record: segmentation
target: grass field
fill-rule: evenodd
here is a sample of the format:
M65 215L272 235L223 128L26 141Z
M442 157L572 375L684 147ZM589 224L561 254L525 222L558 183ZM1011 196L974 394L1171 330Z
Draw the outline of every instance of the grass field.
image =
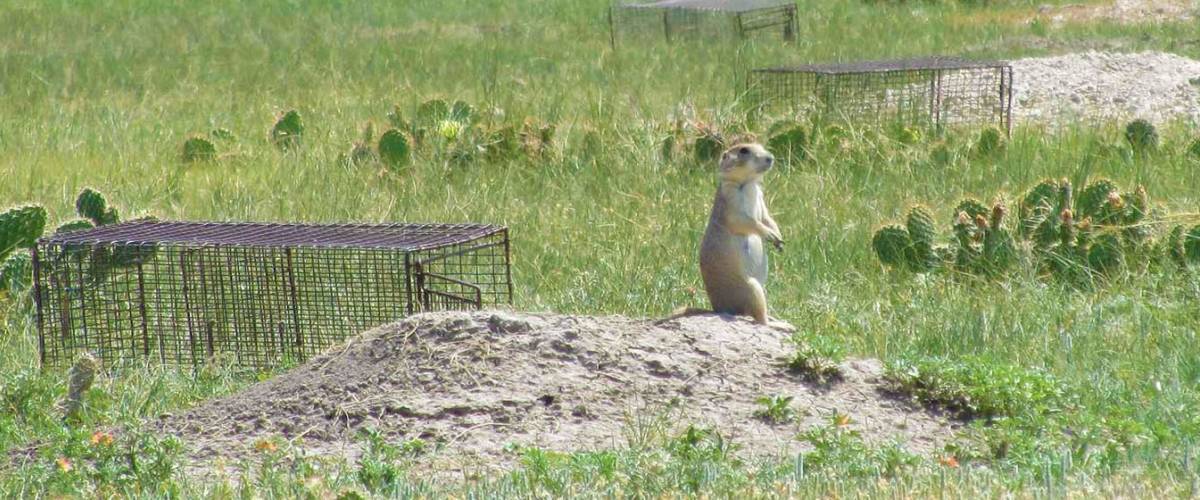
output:
M1007 58L1107 44L1200 57L1194 24L1031 26L1003 21L1038 6L1030 2L978 8L938 2L884 3L801 0L800 39L794 44L609 46L604 1L466 0L387 2L161 2L128 0L91 2L16 1L0 7L0 204L43 203L55 221L71 218L74 196L84 185L99 188L126 211L176 219L314 221L479 221L509 225L513 236L516 308L585 314L659 315L679 305L704 305L693 254L706 220L713 186L712 167L685 156L663 163L658 148L675 111L685 103L722 128L762 133L764 125L747 125L734 102L737 67L763 61L843 60L940 53ZM1159 270L1122 274L1088 290L1064 286L1023 274L990 283L888 272L870 251L871 231L918 201L932 205L939 221L951 221L950 207L965 195L1017 194L1042 178L1110 177L1123 186L1145 184L1154 202L1180 214L1200 213L1200 164L1183 151L1198 131L1181 124L1163 127L1161 152L1146 157L1106 154L1103 146L1121 141L1121 123L1070 127L1050 135L1038 127L1017 127L1005 153L989 159L964 154L974 135L950 133L947 141L958 154L947 164L929 160L932 139L908 146L874 133L853 131L847 143L817 143L809 160L782 166L767 177L768 202L789 244L772 259L771 304L775 314L814 334L837 339L850 354L893 361L939 357L1049 374L1066 394L1043 399L1049 411L1027 411L991 426L973 425L957 455L961 468L927 457L909 466L847 440L830 439L803 468L794 456L767 463L739 463L715 443L658 436L654 446L566 455L527 451L524 467L508 475L433 482L405 474L403 453L384 447L363 464L273 463L254 465L239 481L204 483L185 476L170 443L159 436L123 435L107 448L90 440L97 430L179 409L255 381L214 367L195 374L144 368L99 380L82 427L63 427L56 405L65 392L64 372L38 370L35 331L16 296L0 302L0 449L10 455L40 442L33 461L19 465L0 459L2 496L333 496L346 491L398 496L665 495L1003 496L1195 496L1199 491L1200 387L1200 278L1193 271ZM532 116L558 125L557 141L547 155L496 162L452 162L447 154L423 153L399 174L339 162L366 121L383 124L394 105L406 111L433 97L503 109L509 118ZM187 135L227 127L239 138L222 161L182 165L178 149ZM265 140L275 113L295 108L308 125L301 149L283 155ZM598 149L583 146L588 130L601 138Z

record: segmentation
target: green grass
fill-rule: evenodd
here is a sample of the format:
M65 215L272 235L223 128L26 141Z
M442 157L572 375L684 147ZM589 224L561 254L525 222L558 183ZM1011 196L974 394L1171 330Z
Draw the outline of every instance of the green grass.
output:
M325 221L485 221L512 227L517 308L569 313L659 315L681 305L704 305L694 255L712 197L712 168L684 156L663 164L657 156L674 114L687 105L722 129L763 133L770 123L747 125L733 102L738 67L791 61L860 59L936 53L1012 57L1107 44L1200 56L1192 25L1050 27L962 21L987 16L991 11L926 1L897 5L801 0L800 40L792 46L645 45L609 50L603 2L499 1L186 3L116 0L86 3L20 1L0 6L0 179L0 201L45 204L53 225L72 218L74 197L85 186L97 187L130 219L143 212L174 219ZM975 136L950 134L943 149L928 136L912 146L856 129L845 142L815 140L809 158L768 174L766 196L789 244L771 260L771 312L839 345L839 352L898 361L986 359L1012 374L1036 369L1068 388L1070 403L973 426L949 453L984 466L953 468L929 457L912 463L898 451L838 434L808 436L818 454L745 464L727 452L738 444L705 431L681 438L654 427L628 446L568 455L522 449L516 472L431 481L409 473L403 442L377 447L371 463L327 464L270 451L242 477L206 483L183 475L169 439L145 434L118 434L110 450L90 443L94 431L181 409L255 381L217 365L193 374L146 367L99 379L81 429L63 428L56 405L65 392L64 372L37 370L35 333L19 297L5 301L0 339L0 449L16 455L39 443L32 463L0 467L0 490L14 495L287 496L355 491L384 495L530 495L619 494L995 496L1014 489L1022 495L1196 495L1200 384L1200 277L1184 271L1118 276L1093 292L1061 287L1025 275L998 282L969 283L885 272L870 250L875 225L900 218L912 202L951 207L960 198L1020 190L1043 178L1106 176L1123 185L1143 184L1171 212L1200 213L1200 164L1184 151L1197 132L1182 125L1160 128L1160 153L1124 158L1105 146L1123 140L1123 124L1071 127L1051 135L1036 127L1018 127L1003 153L986 159L969 153ZM558 124L558 139L550 154L534 159L456 164L446 155L422 153L396 175L339 162L368 120L383 125L394 105L409 111L434 96ZM217 162L180 163L185 139L222 127L236 135L232 156ZM298 109L305 125L302 147L283 154L267 141L277 112ZM582 149L587 130L597 131L601 147ZM992 387L967 377L966 389ZM953 214L938 210L935 219L948 224ZM73 460L72 471L63 471L56 459ZM1019 2L999 11L1036 8Z

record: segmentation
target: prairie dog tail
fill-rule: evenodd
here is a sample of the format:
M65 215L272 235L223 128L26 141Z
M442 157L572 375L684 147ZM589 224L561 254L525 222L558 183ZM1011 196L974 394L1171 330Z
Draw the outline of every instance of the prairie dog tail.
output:
M668 316L654 321L654 324L661 324L681 318L691 316L703 314L710 314L714 312L710 309L705 309L682 306L677 308Z

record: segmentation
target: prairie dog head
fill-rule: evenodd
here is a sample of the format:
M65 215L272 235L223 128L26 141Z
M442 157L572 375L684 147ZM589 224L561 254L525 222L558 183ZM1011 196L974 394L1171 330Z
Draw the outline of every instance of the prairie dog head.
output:
M724 181L742 183L760 178L763 174L773 166L774 157L762 145L755 143L745 143L735 145L723 152L719 165L719 177Z

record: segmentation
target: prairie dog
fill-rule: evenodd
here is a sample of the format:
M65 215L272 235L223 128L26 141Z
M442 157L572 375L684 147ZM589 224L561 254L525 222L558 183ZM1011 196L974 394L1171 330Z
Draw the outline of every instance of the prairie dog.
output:
M779 228L767 210L761 184L762 177L773 165L773 156L759 144L748 143L733 146L722 154L718 172L720 183L716 193L709 221L701 244L699 256L702 279L714 312L726 314L752 316L757 323L768 324L766 298L764 287L767 281L767 257L763 240L781 250L783 241Z

